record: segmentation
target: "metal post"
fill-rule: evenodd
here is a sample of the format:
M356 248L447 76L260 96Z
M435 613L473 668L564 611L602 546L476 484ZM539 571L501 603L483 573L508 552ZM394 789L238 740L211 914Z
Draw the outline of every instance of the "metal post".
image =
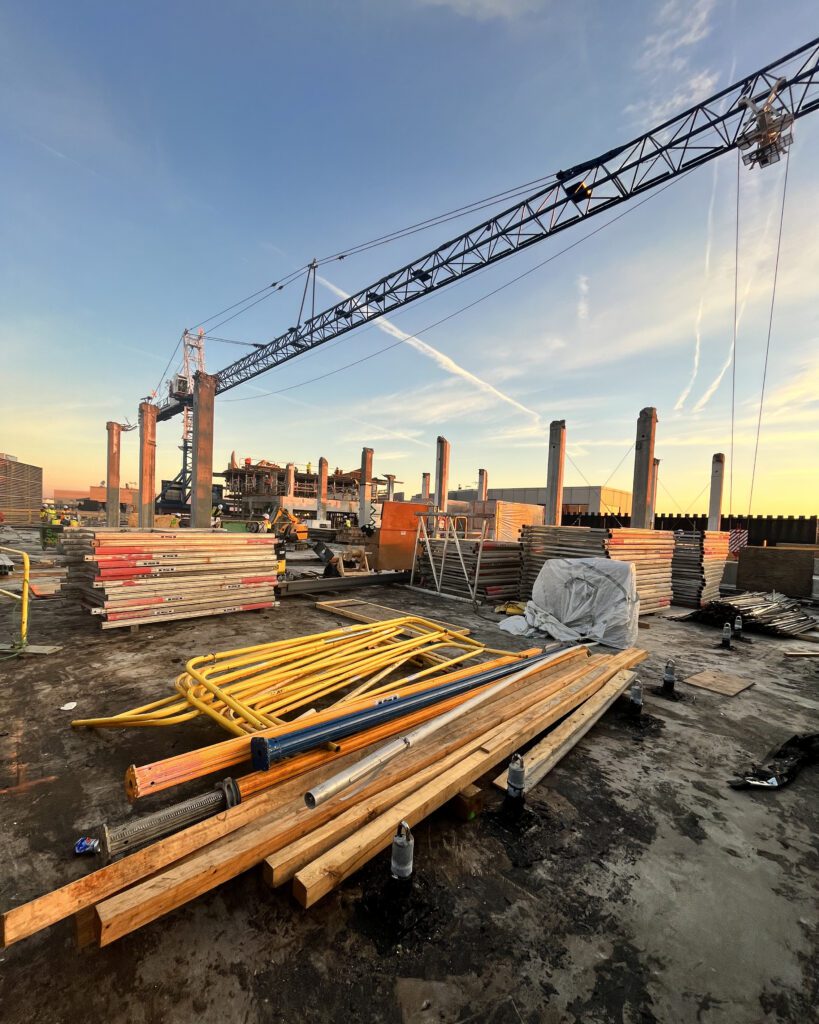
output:
M372 499L372 479L373 449L365 447L362 449L361 472L359 486L359 506L358 519L359 527L374 524L374 513Z
M194 382L192 453L191 513L190 522L192 528L206 528L210 526L212 507L214 418L215 393L217 381L217 376L200 371L195 374Z
M139 408L139 491L138 524L140 528L149 529L154 526L155 498L156 435L157 407L149 402L141 402Z
M710 497L708 517L708 531L719 531L721 528L725 457L724 453L715 453L712 458Z
M421 501L424 502L429 503L430 499L430 473L427 472L422 474L421 497Z
M656 407L647 407L642 410L638 419L636 436L632 502L631 528L644 529L649 528L649 513L651 502L651 493L654 462L654 452L657 418Z
M106 495L106 525L110 527L120 527L120 466L121 444L121 425L116 422L110 421L106 423L108 437L107 448Z
M328 462L326 458L320 457L318 464L317 514L317 518L321 520L326 518L327 510L328 470Z
M478 476L478 483L477 500L483 502L488 501L488 473L486 469L479 469Z
M292 512L294 507L295 489L295 464L291 463L287 463L285 469L285 491L282 500L282 506L287 510Z
M563 486L566 438L566 429L565 420L558 420L550 422L547 476L547 483L545 517L545 525L554 526L561 526L562 520Z
M395 475L391 474L386 474L387 487L385 501L394 501Z
M660 460L655 457L653 460L651 485L650 490L650 503L647 515L649 529L654 529L654 524L656 513L657 492Z
M448 486L450 451L450 443L441 435L437 438L435 503L439 512L446 513L448 506Z

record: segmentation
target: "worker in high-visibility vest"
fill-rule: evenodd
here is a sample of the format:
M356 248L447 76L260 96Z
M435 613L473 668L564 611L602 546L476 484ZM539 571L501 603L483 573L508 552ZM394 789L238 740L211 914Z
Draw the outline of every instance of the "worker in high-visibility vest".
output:
M261 526L261 531L266 533L272 531L272 524L269 513L265 513L263 516Z
M42 525L47 525L49 520L49 510L47 504L42 504L40 511L40 521Z

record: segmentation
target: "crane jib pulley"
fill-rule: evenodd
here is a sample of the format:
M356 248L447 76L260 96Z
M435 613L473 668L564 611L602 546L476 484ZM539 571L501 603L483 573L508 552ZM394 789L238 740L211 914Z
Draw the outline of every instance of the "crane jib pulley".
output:
M792 52L639 137L596 158L557 173L554 180L502 212L314 316L230 364L217 374L216 394L223 393L295 357L591 217L665 183L737 147L746 163L763 167L774 162L791 141L793 121L819 108L819 38ZM158 419L169 419L183 407L172 398L159 406Z

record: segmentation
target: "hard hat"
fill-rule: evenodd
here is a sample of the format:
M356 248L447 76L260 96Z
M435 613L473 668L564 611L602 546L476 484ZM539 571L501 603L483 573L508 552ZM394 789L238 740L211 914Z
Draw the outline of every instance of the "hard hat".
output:
M263 516L264 519L268 519L270 518L269 514L265 513Z
M64 505L63 508L64 510L68 510L68 506L66 505Z
M219 510L222 510L224 506L221 504L219 504L218 507Z

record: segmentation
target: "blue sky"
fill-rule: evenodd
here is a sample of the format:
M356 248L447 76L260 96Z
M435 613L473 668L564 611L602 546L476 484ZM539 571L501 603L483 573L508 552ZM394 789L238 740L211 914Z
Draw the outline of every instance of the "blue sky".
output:
M344 3L41 3L0 5L0 283L3 402L0 408L0 449L44 466L47 486L83 486L104 478L105 420L135 418L138 401L155 387L182 330L311 260L595 156L819 34L813 3L790 3L783 18L762 2L539 2L535 0L350 0ZM628 451L640 407L659 407L660 510L703 509L712 453L730 444L730 372L719 378L729 350L733 309L735 161L729 156L689 176L596 236L467 312L426 333L424 328L547 258L586 231L576 228L390 317L396 328L421 337L318 382L268 396L367 355L397 339L375 325L293 362L217 400L216 468L235 450L239 456L356 466L362 444L374 446L376 473L394 472L411 493L434 464L434 438L441 432L453 442L452 483L471 484L485 465L492 486L544 483L548 421L566 418L571 459L566 484L602 483ZM795 127L754 513L811 514L819 508L819 322L815 283L819 277L819 117L808 116ZM742 172L734 511L746 512L784 168ZM475 215L323 268L319 306L399 266L480 219ZM267 340L294 324L301 294L295 285L215 332L230 339ZM180 423L159 426L158 473L174 475ZM217 371L245 350L211 341L207 369ZM136 478L136 434L124 444L123 478ZM630 455L609 482L630 490Z

